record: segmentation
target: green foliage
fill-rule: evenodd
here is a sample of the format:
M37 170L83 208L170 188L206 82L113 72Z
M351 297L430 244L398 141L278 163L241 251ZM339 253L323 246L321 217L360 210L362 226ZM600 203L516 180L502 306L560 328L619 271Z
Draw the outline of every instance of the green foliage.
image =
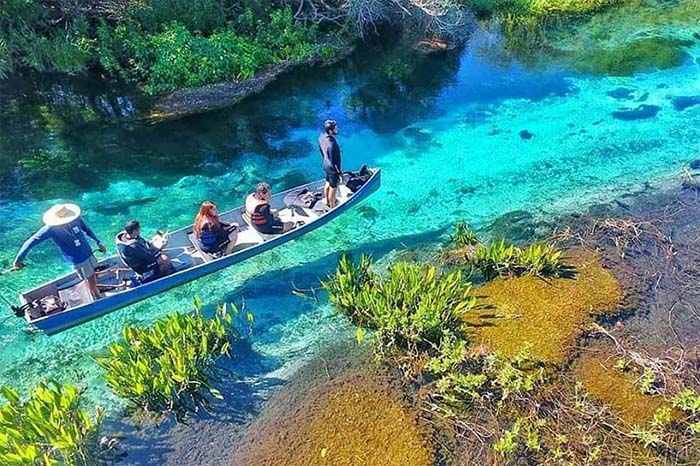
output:
M342 258L335 273L322 283L323 287L329 294L330 300L357 325L376 330L375 339L378 354L382 355L391 350L398 349L411 353L427 351L434 352L435 348L439 348L444 338L453 338L460 333L463 315L475 306L475 299L471 294L471 284L463 282L460 271L441 276L435 267L403 263L399 263L391 266L386 277L380 277L368 270L372 260L363 255L357 265L346 257Z
M550 245L537 243L530 245L523 250L517 250L518 264L522 273L546 277L559 276L563 270L563 264L561 260L562 252Z
M446 242L450 247L461 248L477 245L479 242L475 232L470 228L467 222L463 221L459 221L455 226L453 233L446 238Z
M473 261L474 266L480 270L488 280L498 276L514 275L518 265L518 255L514 245L508 245L504 239L492 242L487 245L480 245L477 247Z
M237 336L233 319L239 316L239 312L234 305L231 310L222 305L212 319L207 319L200 314L201 303L195 299L195 312L191 314L177 313L157 321L152 327L144 329L125 326L123 333L123 341L113 344L106 355L97 358L97 363L106 371L104 376L107 383L117 395L130 401L130 410L147 415L174 412L178 420L184 419L189 412L197 412L199 408L209 409L208 395L222 399L221 393L212 386L215 376L215 363L220 356L228 355L231 343ZM249 326L252 320L247 316L246 320Z
M493 445L494 450L505 457L509 456L517 450L519 444L518 439L523 421L522 419L518 418L513 424L510 429L505 430L497 441Z
M613 48L594 47L581 54L575 66L581 71L595 74L621 76L629 76L636 72L655 68L664 69L679 65L686 59L687 54L682 47L692 45L692 41L685 41L673 38L659 37L649 37L638 39Z
M52 466L57 465L78 466L95 464L98 430L103 417L103 411L99 409L95 417L91 418L86 411L81 408L81 389L71 385L63 385L55 381L41 383L32 390L27 400L22 401L18 392L10 387L2 387L2 394L8 402L0 408L0 456L3 460L2 464L8 466Z
M683 411L692 415L696 415L700 414L700 395L697 394L689 388L684 388L671 399L673 406Z
M497 400L502 403L515 395L533 391L538 383L542 382L544 378L544 370L540 362L535 359L531 352L532 344L523 347L515 356L510 358L498 352L479 357L467 358L466 353L466 348L462 349L457 345L451 350L431 360L427 367L440 377L437 382L437 394L445 402L451 405L470 405L473 401L482 399ZM447 360L451 364L444 364Z
M215 0L144 0L136 2L130 2L128 6L128 15L130 19L140 24L146 32L157 32L162 25L177 22L189 30L204 33L209 33L225 25L229 1Z
M485 245L478 244L472 262L474 267L480 270L488 280L500 276L517 276L527 274L545 277L559 276L563 272L564 265L561 259L561 252L551 245L541 244L533 244L524 249L508 244L502 239Z
M268 66L285 61L300 61L317 54L329 58L334 52L330 49L316 44L317 28L300 24L295 20L291 9L271 6L261 9L258 16L250 10L235 16L228 2L213 0L145 0L106 7L104 13L91 13L89 9L69 8L62 3L52 10L39 2L23 0L10 0L0 10L0 77L22 69L76 73L96 67L116 76L143 83L146 92L154 94L172 91L183 87L198 86L215 82L247 79ZM51 16L60 10L60 24Z

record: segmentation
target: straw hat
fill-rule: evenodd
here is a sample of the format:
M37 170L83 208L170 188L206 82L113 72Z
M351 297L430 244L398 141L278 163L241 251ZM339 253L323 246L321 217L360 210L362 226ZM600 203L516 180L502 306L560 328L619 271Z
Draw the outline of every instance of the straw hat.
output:
M43 223L48 226L59 226L68 224L80 217L81 211L80 206L73 204L67 203L65 204L58 204L53 206L44 213L43 218Z

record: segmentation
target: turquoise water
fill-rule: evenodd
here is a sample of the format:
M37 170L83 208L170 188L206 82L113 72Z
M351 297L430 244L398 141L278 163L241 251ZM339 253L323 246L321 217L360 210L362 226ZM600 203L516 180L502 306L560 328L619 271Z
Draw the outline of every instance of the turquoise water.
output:
M7 318L0 329L0 380L24 388L47 376L87 385L92 401L114 408L120 406L103 384L92 357L118 338L124 324L147 324L175 310L189 310L193 294L199 295L209 307L228 300L243 303L256 317L251 351L237 362L251 385L267 378L282 378L329 340L349 337L350 328L324 302L296 297L291 290L315 288L342 251L371 251L378 257L412 244L439 239L445 228L463 217L478 227L509 211L524 209L545 217L576 210L679 174L683 165L700 157L700 104L678 111L673 105L674 96L700 96L700 47L692 47L684 65L671 70L643 72L628 78L583 76L564 69L529 70L517 63L493 64L484 52L490 37L477 35L467 50L451 56L416 59L396 73L396 63L362 56L335 68L293 74L235 108L154 126L91 115L56 118L64 102L35 105L23 112L23 101L4 100L1 116L2 167L0 267L8 267L20 243L39 226L41 213L55 201L74 201L82 206L86 220L115 252L111 239L127 219L139 218L148 234L190 223L201 200L212 199L225 209L240 205L249 189L264 178L280 190L321 176L315 141L320 123L329 116L338 120L345 168L355 168L364 163L383 167L383 187L369 201L331 224L292 243L215 274L53 337L27 333L19 319ZM49 243L33 251L25 271L0 277L1 295L14 299L14 291L38 284L68 270ZM638 114L624 113L644 105ZM127 117L132 108L123 103Z

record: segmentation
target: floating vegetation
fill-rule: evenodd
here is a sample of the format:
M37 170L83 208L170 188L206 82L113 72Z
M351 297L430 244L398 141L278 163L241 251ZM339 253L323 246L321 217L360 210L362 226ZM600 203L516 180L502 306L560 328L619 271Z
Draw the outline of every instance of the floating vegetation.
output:
M341 259L336 272L323 282L323 287L329 294L330 301L357 325L375 330L375 350L378 356L387 357L405 353L409 358L407 370L411 370L411 363L425 355L431 355L448 340L456 339L460 333L464 315L475 306L476 300L471 293L471 284L463 281L461 271L455 271L445 275L440 274L435 267L401 262L389 267L387 276L381 276L370 270L372 259L362 254L357 264L344 255Z
M95 415L91 416L82 408L81 389L71 385L64 385L55 381L41 383L30 392L28 399L21 400L20 393L8 386L2 387L2 395L8 401L0 409L0 455L3 465L8 466L41 465L89 466L96 463L99 453L97 438L98 432L103 416L103 410L98 409Z
M213 385L216 377L216 360L229 354L231 344L238 336L234 322L240 311L234 306L229 310L226 306L219 307L216 314L211 320L201 315L201 303L195 299L195 312L191 314L176 313L158 321L151 327L144 329L126 326L123 331L123 340L112 345L106 355L97 357L97 363L106 371L104 377L109 387L119 396L129 401L129 410L133 413L145 416L158 416L162 414L173 412L178 420L184 420L188 413L198 412L200 408L208 410L210 406L209 396L222 400L223 396ZM249 326L252 322L252 314L245 317Z

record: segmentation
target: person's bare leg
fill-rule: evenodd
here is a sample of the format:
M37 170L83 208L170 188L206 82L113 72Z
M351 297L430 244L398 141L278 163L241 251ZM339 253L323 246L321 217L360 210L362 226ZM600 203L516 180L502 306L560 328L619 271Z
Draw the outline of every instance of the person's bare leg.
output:
M225 249L224 254L227 255L231 253L235 247L237 242L238 230L236 229L229 234L228 239L229 237L229 242Z
M325 196L326 204L329 208L332 208L332 197L331 199L332 193L332 189L329 183L327 182L326 181L325 188L325 193L324 191Z
M102 295L99 290L97 284L97 279L96 274L92 275L86 279L90 292L95 300L102 298Z
M332 205L329 207L334 208L335 208L337 204L337 200L336 196L337 192L337 188L335 188L331 187L330 197L331 199Z

